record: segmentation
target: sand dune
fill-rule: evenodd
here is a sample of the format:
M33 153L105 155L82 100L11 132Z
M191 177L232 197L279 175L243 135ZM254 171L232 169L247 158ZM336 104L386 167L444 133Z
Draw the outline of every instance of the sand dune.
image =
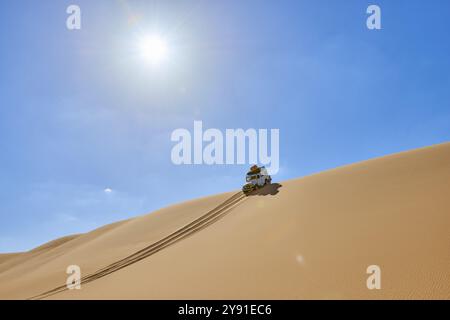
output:
M1 264L7 261L8 260L9 260L18 256L22 254L20 253L13 253L9 254L0 254L0 264Z
M26 253L0 255L0 299L192 299L204 298L243 299L388 299L393 298L450 299L450 143L439 145L367 161L302 178L274 184L248 197L237 191L195 200L165 208L144 216L108 225L89 233L61 238ZM81 266L83 279L82 290L65 290L66 267L73 264ZM367 290L368 265L381 266L381 290Z

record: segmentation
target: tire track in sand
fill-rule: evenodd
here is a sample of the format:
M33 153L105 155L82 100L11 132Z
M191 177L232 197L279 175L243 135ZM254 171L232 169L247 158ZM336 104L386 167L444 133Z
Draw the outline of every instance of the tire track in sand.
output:
M170 234L146 247L93 273L81 278L81 284L86 284L108 275L140 261L193 234L210 225L224 216L232 209L248 197L241 192L238 192L219 205L198 218L189 223ZM67 290L67 285L63 285L30 298L29 300L42 299Z

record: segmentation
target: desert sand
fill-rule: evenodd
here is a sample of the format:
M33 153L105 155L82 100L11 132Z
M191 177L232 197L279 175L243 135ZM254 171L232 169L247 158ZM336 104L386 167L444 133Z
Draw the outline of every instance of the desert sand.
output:
M375 159L300 178L271 185L247 197L238 191L203 198L168 207L146 215L108 225L88 233L58 239L29 252L0 255L0 299L368 299L450 299L450 143L438 145ZM81 266L83 280L81 290L66 290L66 268L70 265ZM367 269L371 264L381 267L381 290L369 290L366 285Z

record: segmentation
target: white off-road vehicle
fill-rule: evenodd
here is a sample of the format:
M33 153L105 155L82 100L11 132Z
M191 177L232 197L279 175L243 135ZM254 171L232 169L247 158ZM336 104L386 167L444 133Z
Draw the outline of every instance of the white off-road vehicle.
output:
M250 168L250 170L246 176L246 181L247 183L243 186L242 190L245 194L249 194L253 191L263 187L268 184L272 184L271 183L272 180L270 175L268 174L267 170L264 166L260 167L259 167L255 165Z

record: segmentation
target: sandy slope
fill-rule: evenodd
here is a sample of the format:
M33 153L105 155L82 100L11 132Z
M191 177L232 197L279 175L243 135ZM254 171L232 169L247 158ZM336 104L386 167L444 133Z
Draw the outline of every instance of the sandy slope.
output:
M82 290L50 292L38 298L62 299L173 298L285 298L292 299L315 298L450 298L450 143L440 145L368 161L268 187L256 195L246 197L234 192L191 201L160 210L148 215L106 226L92 232L55 241L32 251L12 256L0 256L0 298L15 299L30 298L63 285L66 279L65 268L75 263L82 268L84 279ZM368 290L366 286L366 268L374 263L382 269L382 290Z

